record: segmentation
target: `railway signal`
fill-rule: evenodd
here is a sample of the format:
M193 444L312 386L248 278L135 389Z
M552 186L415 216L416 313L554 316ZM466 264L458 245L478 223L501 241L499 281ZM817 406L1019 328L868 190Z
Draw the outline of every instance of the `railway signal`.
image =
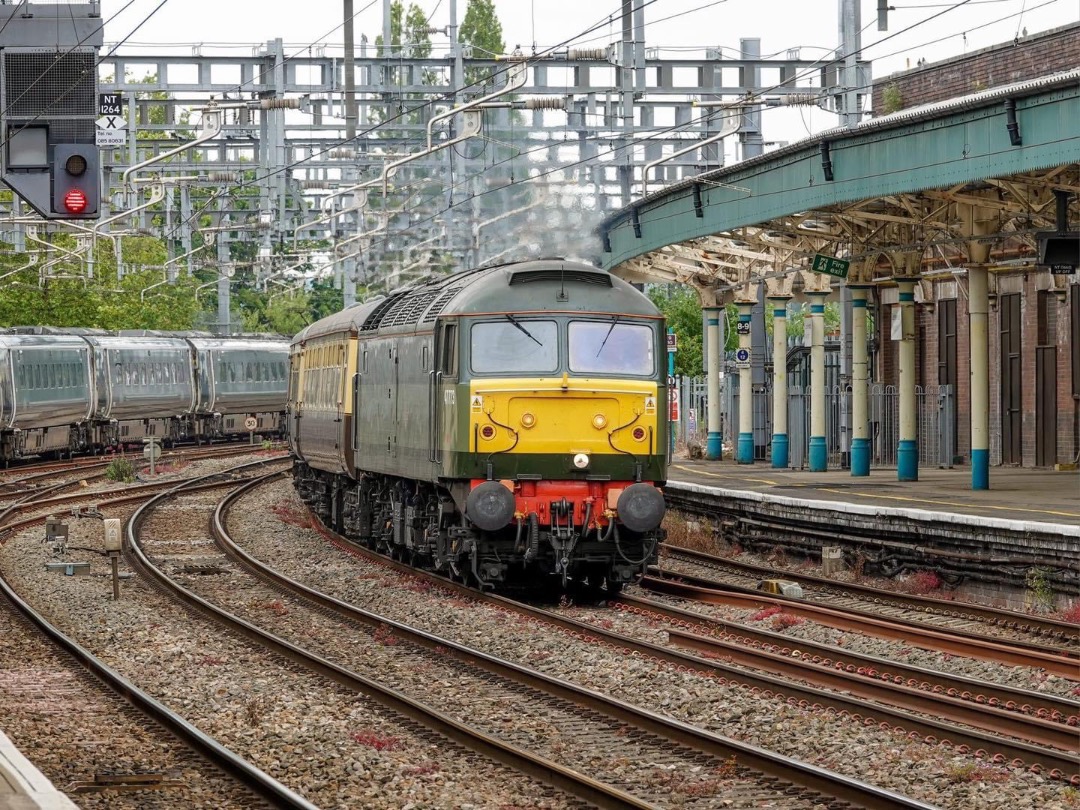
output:
M51 211L56 216L74 219L96 217L98 213L100 193L99 188L99 153L95 144L56 144L54 148L52 167L52 200Z

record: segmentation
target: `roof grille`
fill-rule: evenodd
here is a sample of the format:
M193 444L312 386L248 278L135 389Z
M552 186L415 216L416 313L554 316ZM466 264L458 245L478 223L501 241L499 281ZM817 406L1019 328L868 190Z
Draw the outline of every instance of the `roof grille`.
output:
M517 285L526 283L548 281L566 281L610 287L612 286L611 278L608 273L601 271L589 271L577 269L569 270L546 269L542 270L525 270L511 273L509 285Z
M3 54L5 122L9 126L48 125L50 143L93 143L97 108L96 84L97 62L96 49L71 50L61 54L52 50L30 51L13 51L7 48Z
M437 290L424 290L404 296L387 314L381 323L381 327L392 327L416 324L423 313L431 304L437 295Z
M438 316L461 288L456 286L445 289L436 299L422 319L421 323L427 323L434 322Z
M403 292L395 295L391 295L382 300L371 312L367 317L361 327L361 331L369 331L378 329L387 313L399 299L403 297L407 293Z

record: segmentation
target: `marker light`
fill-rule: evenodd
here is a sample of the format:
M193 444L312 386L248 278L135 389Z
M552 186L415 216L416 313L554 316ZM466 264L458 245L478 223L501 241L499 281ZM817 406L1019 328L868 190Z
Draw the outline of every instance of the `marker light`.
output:
M489 440L493 439L496 433L496 431L494 427L490 425L485 425L479 429L480 435L482 439Z
M634 440L639 441L643 441L646 437L646 432L645 428L639 426L632 429L632 436Z
M524 412L520 418L520 423L524 428L529 429L535 426L537 420L536 419L535 415L529 412Z
M579 453L574 455L573 462L576 469L584 469L588 467L589 463L589 456L584 453Z
M598 430L602 430L607 425L607 421L606 417L602 414L597 414L593 417L592 422L593 426Z

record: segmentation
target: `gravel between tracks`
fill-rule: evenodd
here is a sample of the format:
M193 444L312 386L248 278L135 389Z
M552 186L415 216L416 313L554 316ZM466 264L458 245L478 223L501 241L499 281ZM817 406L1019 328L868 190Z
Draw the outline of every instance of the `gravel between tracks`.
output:
M461 600L379 566L342 554L311 530L267 519L268 514L303 516L303 508L288 482L280 481L246 496L234 511L229 527L237 541L256 557L311 586L375 612L674 717L746 741L886 787L948 809L1041 807L1047 810L1067 810L1078 805L1076 791L1040 775L984 764L949 748L930 746L897 733L863 726L824 712L811 712L752 694L751 690L637 658L568 636L502 610Z
M320 678L292 670L282 660L214 630L135 578L124 582L120 602L112 602L106 563L99 555L72 551L68 557L91 561L90 576L68 577L44 571L43 562L53 559L35 529L9 539L0 550L0 565L11 584L48 618L134 682L243 757L322 807L377 808L429 807L556 808L568 806L565 800L542 786L458 748L446 747L443 740L385 711L374 702ZM194 495L166 508L149 528L169 534L170 546L197 554L200 544L210 543L204 529L208 506L217 501L218 494ZM100 547L100 524L95 521L73 521L69 546ZM268 522L267 514L252 511L250 532L258 533ZM185 509L196 499L204 506L197 521L185 520Z
M431 742L403 731L365 700L282 670L274 671L247 647L206 633L204 625L134 581L125 582L122 602L110 603L103 561L95 561L95 576L69 578L43 572L42 562L48 558L38 532L24 532L0 549L2 566L52 619L74 629L83 644L107 653L111 663L229 746L324 806L403 807L408 805L438 807L559 806L532 788L500 794L499 775L492 775L474 795ZM273 514L303 514L290 485L284 481L261 488L238 503L229 524L238 541L256 556L315 587L363 607L671 716L881 785L949 809L1037 807L1064 810L1078 806L1076 792L1038 775L980 764L949 749L927 746L896 733L861 727L826 713L809 712L751 694L750 690L631 657L569 636L497 609L464 601L339 552L314 532L277 520ZM209 543L201 522L190 526L170 511L168 534L178 549L184 545L197 557L199 543ZM99 543L100 525L80 520L72 525L72 546ZM377 750L378 741L392 737L400 741ZM368 794L339 793L368 788Z

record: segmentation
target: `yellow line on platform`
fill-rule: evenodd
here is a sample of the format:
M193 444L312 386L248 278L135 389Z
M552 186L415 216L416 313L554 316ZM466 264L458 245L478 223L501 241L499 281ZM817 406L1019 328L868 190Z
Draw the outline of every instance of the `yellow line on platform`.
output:
M713 473L702 470L679 465L672 465L675 469L716 478L733 478L738 480L764 484L770 486L780 486L779 482L767 479L752 478L736 474L729 474Z
M1036 509L1011 506L1003 506L973 502L955 502L927 499L919 497L900 496L812 486L804 484L782 484L773 480L748 477L734 473L715 473L682 465L671 465L672 468L694 474L723 479L735 479L739 481L757 483L777 487L782 486L811 489L815 491L842 495L900 501L926 505L949 506L967 510L982 509L1040 514L1074 518L1080 518L1080 513L1045 509Z
M1013 506L1002 506L972 502L964 503L924 499L926 498L889 495L823 488L817 488L820 491L843 495L852 495L867 498L874 498L910 502L921 504L939 505L956 507L966 509L982 509L1042 514L1066 517L1080 517L1080 513L1042 509L1036 509Z

